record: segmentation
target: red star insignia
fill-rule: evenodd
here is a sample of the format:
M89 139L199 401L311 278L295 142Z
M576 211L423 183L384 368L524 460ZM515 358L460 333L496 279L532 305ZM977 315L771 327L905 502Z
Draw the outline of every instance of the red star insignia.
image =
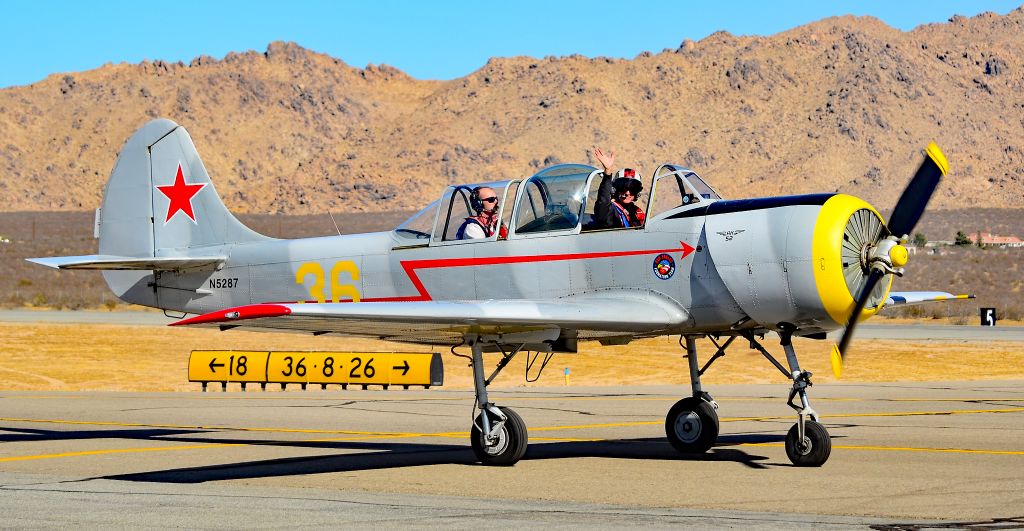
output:
M193 197L202 189L206 186L206 183L198 184L186 184L183 175L182 169L179 162L174 184L155 187L170 200L167 213L165 223L169 222L174 215L180 211L184 212L195 224L196 220L191 203Z

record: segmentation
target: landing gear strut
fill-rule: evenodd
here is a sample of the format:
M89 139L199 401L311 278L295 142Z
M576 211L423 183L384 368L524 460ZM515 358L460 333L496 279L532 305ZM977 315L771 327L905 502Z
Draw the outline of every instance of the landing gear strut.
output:
M472 449L477 459L484 465L505 466L512 466L523 457L527 448L528 440L527 428L521 417L510 408L499 407L489 401L487 391L487 386L516 354L518 350L506 355L502 360L490 378L485 378L483 369L482 344L479 338L470 338L469 343L472 350L472 360L476 405L480 412L474 420L470 435Z
M751 347L759 351L793 382L786 404L797 411L798 421L788 432L785 441L786 454L795 466L819 467L827 461L831 450L831 440L826 428L818 422L818 414L810 405L807 390L812 384L811 379L812 373L801 369L792 343L793 327L783 323L780 327L779 334L789 367L789 372L777 361L749 334L745 336L751 343ZM798 396L800 404L793 402Z
M750 331L739 332L741 336L748 340L751 348L757 350L793 382L786 403L797 412L798 421L789 431L785 440L786 454L795 466L820 466L827 461L831 450L831 440L826 428L818 422L818 415L810 405L807 390L811 385L811 373L801 369L792 343L793 327L786 323L780 323L778 331L789 367L788 370L765 349ZM701 388L700 377L716 359L722 356L735 337L730 337L720 346L714 338L709 338L719 350L699 370L696 354L696 336L684 336L693 395L679 401L670 409L665 422L666 435L674 448L683 453L704 453L713 446L719 433L719 421L716 411L719 405ZM799 397L799 405L793 401Z
M703 369L699 369L696 354L696 336L686 336L686 348L693 395L679 401L670 409L666 418L665 427L667 437L672 446L679 452L694 454L704 453L712 447L716 440L719 432L719 420L716 412L717 404L710 395L702 390L700 380ZM715 357L723 353L728 343L721 347Z

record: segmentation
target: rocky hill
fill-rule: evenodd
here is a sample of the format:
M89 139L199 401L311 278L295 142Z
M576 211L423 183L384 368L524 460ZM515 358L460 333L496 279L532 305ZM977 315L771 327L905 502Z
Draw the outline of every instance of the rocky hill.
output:
M596 144L617 148L621 162L649 174L659 162L688 163L729 198L835 190L862 196L882 208L891 208L919 160L919 150L932 138L944 148L954 170L932 203L939 208L1020 206L1024 191L1024 16L1023 7L1003 16L988 13L901 32L874 18L833 17L768 37L737 37L721 31L698 42L684 41L678 49L642 54L631 60L581 57L495 58L469 76L445 82L417 80L389 66L358 68L292 43L271 43L265 52L231 53L221 60L203 56L186 63L109 64L87 72L53 75L33 85L0 89L0 210L85 210L97 207L118 149L132 131L153 117L167 117L187 126L228 207L242 213L374 211L416 208L434 198L446 184L523 177L550 163L590 160L589 149Z

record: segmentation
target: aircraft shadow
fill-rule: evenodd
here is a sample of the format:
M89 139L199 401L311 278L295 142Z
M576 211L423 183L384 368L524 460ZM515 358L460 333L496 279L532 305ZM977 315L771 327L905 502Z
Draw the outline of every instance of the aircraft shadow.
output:
M439 465L479 466L467 444L440 444L336 441L318 442L211 439L190 438L180 438L181 442L221 444L230 443L334 449L353 452L332 455L280 458L205 466L177 468L138 473L103 476L96 479L166 483L200 483L214 481L332 473ZM679 454L662 438L603 441L572 441L531 444L523 461L588 457L623 459L736 462L755 469L766 469L769 465L759 463L769 458L730 447L742 443L779 442L782 436L756 435L723 435L715 448L706 454L690 455ZM176 440L160 436L159 441Z
M68 431L18 428L0 427L0 442L22 442L72 440L103 439L132 439L175 440L166 438L168 437L209 432L207 430L157 429L123 429L101 430L76 430Z

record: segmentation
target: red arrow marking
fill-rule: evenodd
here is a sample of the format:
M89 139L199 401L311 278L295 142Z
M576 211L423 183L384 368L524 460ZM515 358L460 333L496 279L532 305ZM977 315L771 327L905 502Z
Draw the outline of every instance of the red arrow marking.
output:
M428 301L433 300L415 271L422 269L495 265L540 262L620 257L650 254L671 253L681 252L683 260L695 250L685 242L680 241L681 248L671 249L619 251L606 252L520 256L501 256L468 258L409 260L400 263L420 295L411 297L396 297L373 299L362 299L368 302Z
M585 253L516 256L500 256L469 258L431 259L402 261L401 266L418 292L417 296L406 296L367 298L360 299L364 302L408 302L429 301L433 300L429 293L418 276L417 270L426 269L513 264L524 263L605 258L667 253L682 253L681 260L685 258L696 249L684 242L680 241L681 247L672 249L638 250ZM263 303L268 305L285 303ZM312 304L318 301L305 301ZM351 302L351 300L342 300L341 302Z

